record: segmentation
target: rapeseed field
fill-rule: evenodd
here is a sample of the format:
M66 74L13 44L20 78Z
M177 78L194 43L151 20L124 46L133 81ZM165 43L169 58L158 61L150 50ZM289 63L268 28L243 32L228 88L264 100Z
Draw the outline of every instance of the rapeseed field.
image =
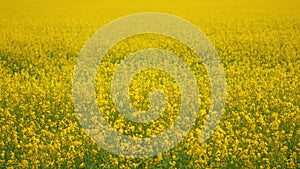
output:
M27 0L0 1L0 149L0 168L300 168L300 42L300 3L296 1L235 1L231 0L193 1L145 1L129 0L97 1L93 0L83 1L59 0L47 1ZM87 134L81 124L74 106L72 91L73 74L77 59L82 49L91 36L101 27L118 18L135 13L150 11L168 13L186 19L199 28L208 38L221 59L226 78L226 103L220 121L211 136L204 142L199 142L199 138L212 101L210 79L203 63L190 48L175 39L157 34L142 34L125 39L112 48L105 56L98 68L95 83L96 100L104 118L115 131L133 138L153 137L166 131L174 122L178 116L181 103L179 86L175 79L167 73L158 69L148 69L140 72L131 80L128 94L132 105L139 111L145 111L151 107L150 92L159 88L167 98L164 112L155 120L148 123L139 123L128 120L116 109L110 91L111 82L115 71L130 54L145 48L160 48L176 54L189 67L196 79L199 91L199 110L192 128L180 143L171 149L150 157L136 158L121 156L112 153L97 144ZM89 119L82 119L89 122L96 119Z

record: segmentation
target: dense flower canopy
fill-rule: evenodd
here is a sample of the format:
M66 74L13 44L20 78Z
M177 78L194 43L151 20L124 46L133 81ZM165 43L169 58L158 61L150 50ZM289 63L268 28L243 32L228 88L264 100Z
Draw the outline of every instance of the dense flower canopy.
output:
M296 168L300 168L300 112L299 107L300 43L300 20L292 10L263 10L247 8L240 10L208 9L200 11L189 11L174 6L166 11L182 17L192 22L207 35L221 58L226 76L227 89L226 104L221 120L211 138L200 144L198 139L211 102L210 93L210 83L205 67L200 59L187 47L178 41L164 36L148 34L131 37L119 43L108 52L98 70L96 81L97 102L104 117L115 130L131 137L153 137L165 131L174 121L178 115L180 104L180 91L174 78L165 72L157 69L151 69L140 72L132 79L129 90L129 96L132 104L139 110L148 110L151 105L150 92L156 89L163 91L166 97L166 109L156 120L146 124L129 121L115 109L110 93L110 85L114 72L124 59L135 51L145 48L161 48L174 53L187 64L197 80L199 91L199 103L200 107L195 124L185 139L172 149L152 157L136 159L119 156L107 152L90 139L80 125L73 103L72 90L72 76L77 57L85 43L94 32L107 23L119 17L149 8L137 6L135 11L126 7L112 11L76 6L77 13L69 9L61 10L33 8L21 8L17 4L18 8L2 8L0 14L0 166L6 168L54 168L173 168Z

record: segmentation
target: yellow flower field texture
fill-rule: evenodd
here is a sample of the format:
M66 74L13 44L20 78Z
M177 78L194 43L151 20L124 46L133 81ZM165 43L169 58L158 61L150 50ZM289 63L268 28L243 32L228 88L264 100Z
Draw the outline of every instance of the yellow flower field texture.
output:
M98 1L94 0L82 1L63 0L59 1L14 0L0 2L0 151L0 168L300 168L300 92L299 88L300 62L300 2L291 0L239 1L228 0L196 1L192 0L182 1L146 1L128 0ZM129 37L117 43L105 55L97 68L94 84L95 100L99 108L99 112L88 112L88 116L79 115L74 99L74 74L80 53L94 33L109 23L119 18L141 12L154 12L170 14L185 19L202 31L217 52L223 67L226 79L226 101L219 122L217 113L210 113L210 106L213 102L211 80L204 61L190 48L177 39L154 33L147 33ZM157 118L147 123L141 123L129 119L119 111L114 101L112 84L115 73L129 56L144 48L158 48L174 54L187 66L195 78L198 94L196 100L181 100L182 93L180 83L166 71L154 68L141 71L131 78L128 90L128 99L137 112L132 117L138 117L148 110L161 111L160 103L164 103L163 109ZM115 138L111 135L101 135L102 130L96 128L87 131L82 124L98 123L100 112L110 128L116 132L133 139L154 138L167 131L179 119L182 104L194 102L199 105L195 118L186 116L179 125L186 125L194 121L191 128L179 143L166 151L159 152L161 147L171 144L173 140L166 139L142 150L139 145L122 144L122 138ZM160 153L141 158L118 155L107 150L118 147L101 147L88 133L107 141L123 145L122 149L130 149L141 154L154 150ZM203 142L199 141L206 120L210 116L212 124L217 124L210 137ZM185 129L178 128L176 136L183 137ZM164 94L155 96L152 91L159 91ZM169 62L160 61L161 65L168 66ZM164 100L159 103L156 99L162 96ZM181 32L188 36L192 32ZM140 65L136 64L134 69L139 69ZM87 97L83 91L82 98ZM89 106L82 109L89 110Z

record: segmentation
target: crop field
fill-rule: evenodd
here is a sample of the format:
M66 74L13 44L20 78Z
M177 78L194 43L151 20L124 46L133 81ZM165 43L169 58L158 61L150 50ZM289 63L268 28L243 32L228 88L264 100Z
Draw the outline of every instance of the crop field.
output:
M300 168L300 28L300 2L291 0L253 1L214 0L205 2L193 0L168 2L162 1L113 0L104 2L93 0L83 1L59 0L30 0L26 1L16 0L8 1L0 0L0 168L198 168ZM95 121L94 112L90 112L89 116L84 118L77 113L74 103L74 72L79 55L86 43L97 30L116 19L135 13L152 11L172 14L190 22L205 34L220 57L226 79L226 102L221 118L211 136L205 141L199 142L205 120L210 115L209 110L212 103L210 79L204 64L194 51L177 39L153 33L141 34L124 39L107 52L98 67L95 79L96 100L103 117L114 131L132 138L154 138L172 126L179 115L181 105L185 102L194 102L200 104L193 126L182 140L172 148L152 156L137 158L115 154L100 146L87 133L82 124L85 121ZM138 111L147 111L154 104L158 104L150 93L155 90L161 90L166 98L164 110L156 119L148 123L140 123L127 119L115 106L111 93L111 85L114 74L126 59L135 52L147 48L159 48L173 53L188 66L196 80L199 100L182 100L180 86L174 77L161 69L147 69L139 72L131 79L128 91L128 96L131 103ZM119 139L112 139L110 135L105 135L104 139L118 143ZM167 138L163 143L157 142L157 146L169 143ZM143 152L158 148L154 146ZM161 64L168 67L168 61ZM190 31L182 33L188 35ZM186 116L187 121L192 120Z

